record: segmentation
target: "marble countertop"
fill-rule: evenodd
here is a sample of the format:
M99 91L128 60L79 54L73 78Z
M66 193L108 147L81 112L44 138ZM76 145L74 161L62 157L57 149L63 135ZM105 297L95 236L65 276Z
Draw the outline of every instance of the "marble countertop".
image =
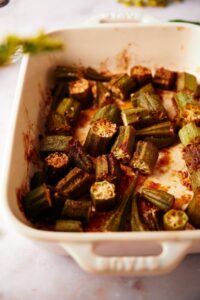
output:
M141 300L162 299L192 300L199 299L200 291L199 277L200 273L200 254L189 255L174 272L162 276L133 278L100 276L87 274L68 256L59 256L41 248L18 234L4 223L0 212L1 223L0 228L0 299L11 300L43 299L76 300L84 298L88 300L129 299ZM0 8L0 38L9 33L31 34L36 32L40 29L49 30L83 22L95 15L107 12L113 12L142 11L164 21L175 18L188 18L192 20L200 20L200 0L186 0L182 3L175 3L164 9L160 8L145 9L127 8L119 4L114 0L75 0L71 1L61 0L11 0L6 7ZM7 139L10 116L20 63L18 63L2 68L0 72L0 97L1 101L0 122L0 154L2 158L6 137Z

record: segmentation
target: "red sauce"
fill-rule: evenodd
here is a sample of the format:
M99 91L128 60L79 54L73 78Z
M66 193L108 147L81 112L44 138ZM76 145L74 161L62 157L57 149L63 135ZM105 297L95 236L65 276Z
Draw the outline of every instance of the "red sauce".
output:
M157 183L155 182L152 181L148 182L148 183L146 187L149 188L158 190L162 190L167 192L169 188L160 184L161 183Z
M161 151L161 157L158 161L156 167L159 171L159 172L164 173L168 170L170 165L171 161L170 153L168 149L165 149Z

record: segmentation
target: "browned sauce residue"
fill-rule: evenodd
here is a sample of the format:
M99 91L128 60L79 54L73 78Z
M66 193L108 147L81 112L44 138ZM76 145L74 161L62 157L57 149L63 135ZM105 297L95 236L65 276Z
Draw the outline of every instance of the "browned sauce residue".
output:
M162 154L158 161L156 166L157 170L159 170L160 173L164 173L168 171L171 161L170 153L168 149L165 149L161 151L161 155Z
M180 178L181 184L187 188L188 190L192 191L192 188L190 179L189 175L187 171L175 171L177 177L178 176Z
M152 189L161 190L167 192L169 188L169 187L161 185L160 183L156 183L156 182L151 181L149 182L148 183L146 187Z
M177 198L175 199L174 208L177 209L182 209L191 201L192 197L191 195L184 195L179 198Z

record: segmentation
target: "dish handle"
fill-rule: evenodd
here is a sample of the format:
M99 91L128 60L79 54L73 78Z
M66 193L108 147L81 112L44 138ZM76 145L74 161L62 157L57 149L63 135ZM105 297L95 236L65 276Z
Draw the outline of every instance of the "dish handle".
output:
M156 23L160 23L160 21L152 16L144 14L140 12L124 12L120 13L106 13L94 16L85 22L84 25L89 26L101 25L106 24L110 24L127 23L131 23L135 24L144 23L149 24Z
M92 272L99 274L119 275L130 276L136 276L153 275L160 274L168 272L172 270L181 262L188 252L193 243L186 241L164 241L159 243L163 251L159 255L153 256L124 256L120 257L116 256L111 257L101 256L95 253L95 244L89 242L87 243L80 243L62 244L62 246L74 259L85 271Z

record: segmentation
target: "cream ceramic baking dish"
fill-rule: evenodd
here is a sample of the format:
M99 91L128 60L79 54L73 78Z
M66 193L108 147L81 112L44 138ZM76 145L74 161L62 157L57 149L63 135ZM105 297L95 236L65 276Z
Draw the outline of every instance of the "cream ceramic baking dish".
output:
M14 104L10 132L4 162L4 174L2 182L2 202L5 215L10 224L23 235L31 239L58 250L63 250L72 256L75 260L84 270L97 273L120 275L152 275L167 272L175 268L188 253L200 251L200 230L176 232L151 232L143 233L131 232L109 233L71 233L53 232L35 229L26 221L18 206L17 197L19 190L26 187L28 176L34 171L29 159L34 160L34 148L37 147L39 133L43 128L48 97L46 90L48 83L50 70L58 64L68 64L79 63L97 68L107 68L114 71L122 71L135 64L145 65L153 69L160 66L179 71L184 70L194 74L200 79L200 28L196 26L171 23L161 24L150 18L143 18L144 23L132 22L139 18L132 15L125 16L117 15L109 15L94 21L92 27L89 23L84 26L59 30L49 33L64 41L66 48L63 52L44 55L39 55L31 57L25 56L22 61L18 84ZM166 175L160 174L154 175L154 179L170 186L172 193L179 196L189 193L172 174L173 169L184 169L184 164L180 156L179 149L175 147L173 151L173 162L169 171ZM149 21L154 21L151 25Z

